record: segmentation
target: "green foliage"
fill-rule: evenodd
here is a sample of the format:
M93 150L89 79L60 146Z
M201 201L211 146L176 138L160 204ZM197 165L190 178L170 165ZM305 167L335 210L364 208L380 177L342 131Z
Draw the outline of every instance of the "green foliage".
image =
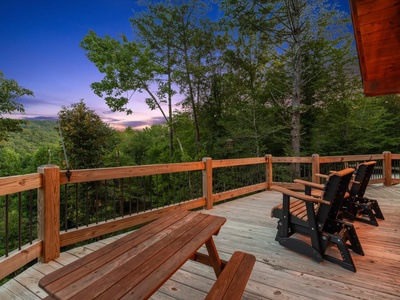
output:
M301 155L320 154L347 154L359 151L367 153L399 149L396 128L400 125L396 116L400 110L396 96L368 100L359 93L361 86L360 77L357 71L357 58L352 41L352 34L346 28L349 20L334 4L318 0L314 0L301 7L303 25L301 49L301 105L295 108L292 104L293 80L290 63L292 52L289 44L294 33L282 27L289 19L277 22L276 15L283 7L276 6L279 1L222 1L221 6L225 16L211 23L207 16L209 2L189 1L143 2L145 8L133 16L131 22L135 35L131 42L124 34L115 39L109 36L101 37L91 31L80 43L87 56L105 76L102 81L91 84L94 92L105 99L112 110L131 113L130 103L134 92L147 92L149 109L160 109L167 125L155 125L140 132L129 128L122 132L114 132L106 138L98 119L93 119L94 129L86 130L87 121L76 121L64 111L68 126L64 124L65 135L71 134L74 143L67 144L67 153L73 167L119 166L200 160L204 156L219 158L262 156L268 153L281 156L294 154L292 147L292 114L301 113ZM4 163L4 173L8 174L14 170L21 172L35 172L38 165L51 162L65 168L58 141L57 130L36 128L37 122L23 126L24 132L12 134L9 142L1 142L0 147L12 149L15 153L4 155L15 161ZM180 107L173 115L171 109L171 97L178 97L172 86L180 90ZM164 113L163 103L169 104L168 113ZM181 152L172 152L174 148Z
M60 148L58 147L59 139L58 133L55 129L57 124L56 121L28 121L27 123L21 126L22 131L18 132L10 133L7 141L0 141L0 151L7 153L0 158L2 165L0 168L0 174L15 175L24 174L37 172L37 168L42 165L49 164L53 164L60 165Z
M0 177L4 177L14 175L21 174L22 171L20 155L13 150L9 148L4 148L0 149Z
M130 162L130 165L139 165L159 163L165 163L169 161L169 154L168 150L169 144L169 136L168 127L160 125L154 125L141 131L128 128L123 132L119 133L121 138L120 148L120 156L121 160Z
M36 120L38 121L28 120L25 124L21 126L22 131L17 133L10 133L7 141L0 141L0 147L6 147L11 148L18 153L23 156L27 154L33 155L39 146L43 144L56 144L59 140L59 136L58 131L54 129L57 125L57 121L52 121Z
M37 168L42 165L53 164L60 166L62 166L63 159L62 154L62 150L59 144L55 143L51 144L41 143L33 154L28 156L29 160L22 163L25 165L26 173L32 173L37 172Z
M91 87L97 96L101 97L105 96L106 104L114 111L125 111L128 115L133 112L127 106L131 96L124 96L129 93L148 91L149 85L155 81L156 77L161 71L160 67L156 62L154 56L150 50L139 43L131 42L123 35L120 36L120 40L114 39L109 36L102 38L97 36L95 32L90 31L81 42L81 46L86 52L87 57L93 62L100 72L105 75L101 82L94 82ZM159 104L152 98L153 102L149 101L149 105L152 110Z
M348 52L348 45L352 38L347 26L349 19L341 12L336 9L336 4L322 0L315 0L304 3L300 1L264 1L226 0L221 2L221 6L225 11L225 22L245 35L244 41L250 41L253 36L257 37L260 41L257 49L265 49L266 51L250 51L243 52L245 59L234 60L236 66L239 61L244 74L250 70L258 70L247 62L255 62L254 66L259 68L256 78L262 77L258 74L264 75L265 85L255 86L250 99L256 101L255 93L265 96L264 103L273 108L281 117L278 124L289 129L290 139L285 148L291 148L285 153L291 155L299 155L302 143L301 136L309 133L313 119L313 113L309 113L305 122L300 122L300 116L321 99L321 92L335 74L333 66L346 64L345 58ZM233 51L236 55L241 48L237 47ZM351 74L347 74L347 80Z
M317 153L322 153L325 155L350 155L379 153L385 150L390 151L398 151L398 146L400 142L400 137L392 131L396 118L384 107L385 97L375 98L365 98L359 93L354 93L353 99L345 101L341 100L331 101L320 113L315 123L315 127L312 133L312 149Z
M17 102L16 99L25 95L33 96L33 92L29 90L18 85L17 81L10 79L6 79L0 70L0 141L7 139L9 132L17 132L21 131L21 125L26 123L22 120L6 118L2 117L3 114L11 114L17 112L24 113L23 105Z
M73 104L69 107L64 106L58 114L59 116L59 124L62 134L67 156L70 164L70 168L75 169L96 168L104 166L104 156L109 150L108 142L113 130L100 119L100 118L93 110L89 110L82 99L79 103Z

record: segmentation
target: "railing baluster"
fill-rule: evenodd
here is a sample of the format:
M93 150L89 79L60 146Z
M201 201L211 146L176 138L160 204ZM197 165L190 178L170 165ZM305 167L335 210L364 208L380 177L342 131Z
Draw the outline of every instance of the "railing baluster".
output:
M29 193L29 244L32 244L33 238L33 190L30 190Z
M64 223L65 228L65 232L69 231L68 230L68 185L66 185L68 184L64 185L64 203L65 219L65 225Z
M99 201L99 194L101 187L101 182L96 182L95 185L95 223L98 224L98 217Z
M145 180L146 177L144 176L141 181L143 190L143 197L142 195L143 201L143 211L146 211L146 195Z
M114 179L113 182L113 218L115 221L116 217L116 179Z
M105 206L104 213L104 220L106 223L108 219L107 215L108 217L108 184L106 179L104 182L105 191L104 206Z
M120 213L121 217L124 217L124 204L125 200L124 191L124 181L123 183L124 179L122 177L120 180Z
M21 192L19 192L18 195L18 250L21 250L22 240L22 199Z
M86 184L86 196L84 197L85 201L85 224L88 228L89 223L89 219L88 221L89 215L88 217L89 213L89 205L90 207L89 202L90 204L89 197L89 185L91 183Z
M129 187L129 214L131 217L132 213L132 199L133 195L132 188L132 177L129 177L128 183Z
M76 209L75 213L75 217L76 229L80 228L79 227L79 202L78 198L80 197L78 195L79 187L77 182L75 185L75 209Z
M155 182L156 180L155 186L156 184L155 195L156 203L157 205L156 207L158 210L159 206L159 201L160 203L159 194L159 190L158 179L158 175L154 175L155 177Z
M9 249L9 195L6 195L5 202L5 256L8 257Z

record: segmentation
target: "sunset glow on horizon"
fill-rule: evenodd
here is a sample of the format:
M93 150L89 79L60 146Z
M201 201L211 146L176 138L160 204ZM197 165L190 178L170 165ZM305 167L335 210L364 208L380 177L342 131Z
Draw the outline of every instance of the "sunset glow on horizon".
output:
M116 38L120 32L132 37L132 32L129 18L134 16L132 10L141 10L133 1L124 0L116 1L62 1L38 3L26 0L16 0L2 3L2 9L0 15L0 36L2 40L2 46L0 50L0 69L4 74L5 78L16 80L19 85L30 90L34 93L34 97L23 97L16 100L24 105L25 114L14 114L8 117L14 118L52 120L58 120L57 113L64 107L76 103L83 99L88 108L95 111L105 122L116 128L125 128L129 126L135 129L139 129L164 122L161 112L157 110L151 111L145 102L146 94L136 93L128 105L133 111L133 115L127 115L122 112L112 112L103 99L95 95L89 86L94 82L99 81L104 77L86 57L84 50L78 46L90 29L102 36L109 35ZM168 107L163 106L166 112Z

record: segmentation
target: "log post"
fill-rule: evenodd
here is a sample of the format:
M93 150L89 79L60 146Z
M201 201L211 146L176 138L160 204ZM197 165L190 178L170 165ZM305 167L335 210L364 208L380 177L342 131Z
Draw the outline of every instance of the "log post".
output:
M266 160L266 175L267 187L269 190L273 183L273 178L272 161L272 155L270 154L268 154L265 156Z
M207 157L202 159L202 160L205 164L205 168L202 172L203 174L203 196L206 200L206 209L208 210L213 208L213 190L212 183L213 185L212 179L213 181L212 174L212 158L208 157Z
M317 154L313 154L312 157L312 182L316 183L320 183L320 179L316 174L320 173L320 163L319 158L321 157Z
M38 188L38 238L43 242L42 250L42 254L39 258L40 261L46 263L53 259L59 257L60 253L60 171L58 166L54 165L45 165L38 168L38 173L43 174L43 181L42 188Z
M383 165L384 185L387 186L391 186L392 184L392 156L391 152L387 151L384 151L383 154L384 158Z

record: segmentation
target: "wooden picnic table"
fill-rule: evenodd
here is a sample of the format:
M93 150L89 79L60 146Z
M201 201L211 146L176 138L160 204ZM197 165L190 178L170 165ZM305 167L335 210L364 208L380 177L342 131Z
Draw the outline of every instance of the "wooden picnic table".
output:
M180 211L161 218L138 229L102 248L93 252L88 255L45 276L40 280L39 285L54 299L147 299L155 292L190 258L203 263L211 265L218 277L226 263L220 259L212 237L218 234L221 227L226 221L224 217L213 216L196 212ZM196 252L205 244L209 255Z

